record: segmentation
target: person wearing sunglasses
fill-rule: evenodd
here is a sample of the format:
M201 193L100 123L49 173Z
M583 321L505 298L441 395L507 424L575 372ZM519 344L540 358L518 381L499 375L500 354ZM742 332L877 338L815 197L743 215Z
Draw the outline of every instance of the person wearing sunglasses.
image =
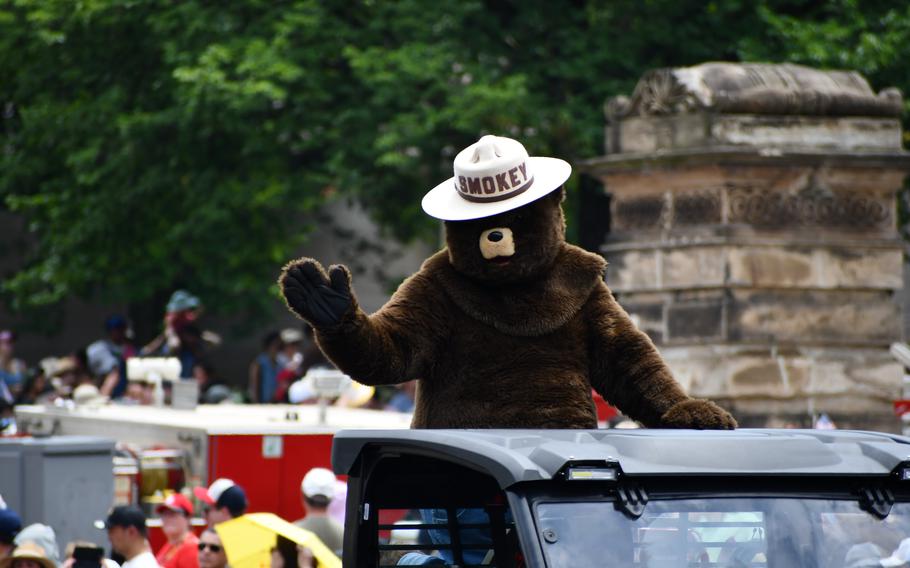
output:
M223 547L219 536L213 528L208 528L203 531L199 537L198 550L198 562L200 568L227 568L227 557Z

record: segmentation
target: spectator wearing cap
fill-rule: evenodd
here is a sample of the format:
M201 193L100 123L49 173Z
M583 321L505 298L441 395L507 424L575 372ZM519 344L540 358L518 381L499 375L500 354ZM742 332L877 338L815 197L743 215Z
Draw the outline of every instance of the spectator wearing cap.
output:
M121 568L158 568L159 565L151 551L147 538L146 516L139 507L132 505L125 505L113 508L105 521L96 521L96 526L107 531L112 550L125 558Z
M22 528L21 519L15 511L6 508L0 509L0 560L11 555L15 547L14 540L16 536Z
M340 554L343 547L343 526L329 515L328 508L336 494L337 480L333 472L325 468L313 468L304 477L301 483L302 500L305 512L305 517L293 523L316 534L325 545L337 554Z
M88 361L86 349L78 349L70 354L56 360L50 369L51 382L55 398L70 398L75 388L83 384L94 384L94 380L88 368Z
M55 531L51 526L39 523L35 523L25 527L18 533L14 539L14 543L18 548L26 545L39 547L43 552L44 556L56 567L59 563L60 559L59 550L57 543Z
M244 490L230 479L218 478L208 488L202 487L195 487L194 492L195 496L206 505L205 517L210 528L220 523L243 515L248 507L248 501Z
M104 327L107 335L105 339L98 340L89 345L86 351L89 369L96 379L100 381L100 394L114 398L118 398L123 395L127 386L126 367L125 360L135 354L135 349L128 340L128 324L126 319L119 315L112 315L105 320Z
M176 493L170 495L155 509L161 519L163 532L167 540L156 555L157 562L164 568L198 568L198 539L190 528L190 520L194 511L191 503L183 494Z
M222 342L219 335L209 330L202 330L197 324L203 308L200 299L194 295L184 290L177 290L172 295L167 305L164 320L164 331L140 350L141 355L167 356L179 358L181 365L180 378L185 379L193 378L193 367L196 361L204 358L209 345L216 346Z
M0 560L0 568L56 568L56 564L48 556L45 550L40 546L32 542L27 542L17 547L10 556Z
M20 389L22 383L26 377L27 368L25 364L22 360L15 357L14 351L16 338L14 333L9 330L0 330L0 384L0 391L4 392L4 398L11 402Z
M198 563L200 568L226 568L227 564L227 557L220 538L214 528L210 527L203 531L199 538L198 549Z

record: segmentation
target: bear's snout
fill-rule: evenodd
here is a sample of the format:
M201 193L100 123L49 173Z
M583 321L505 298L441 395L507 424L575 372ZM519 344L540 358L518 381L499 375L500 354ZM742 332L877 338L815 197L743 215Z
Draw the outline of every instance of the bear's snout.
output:
M511 229L501 227L486 230L481 233L479 244L482 255L484 259L489 260L499 257L510 257L515 254L513 235Z

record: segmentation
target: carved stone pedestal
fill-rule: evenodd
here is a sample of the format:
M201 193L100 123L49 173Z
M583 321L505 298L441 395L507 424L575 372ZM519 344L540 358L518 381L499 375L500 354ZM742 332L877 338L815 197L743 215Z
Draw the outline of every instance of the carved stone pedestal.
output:
M611 196L611 234L602 249L609 263L608 282L620 302L656 342L678 378L694 396L708 397L728 405L743 425L810 425L812 415L827 412L839 426L898 431L901 426L892 411L892 401L901 396L902 369L887 352L891 342L902 340L901 306L903 244L897 231L896 194L910 165L910 156L901 149L900 94L890 89L877 96L856 72L823 72L798 66L707 64L698 67L656 71L644 76L630 99L618 98L608 103L607 156L589 161L583 169L600 179Z

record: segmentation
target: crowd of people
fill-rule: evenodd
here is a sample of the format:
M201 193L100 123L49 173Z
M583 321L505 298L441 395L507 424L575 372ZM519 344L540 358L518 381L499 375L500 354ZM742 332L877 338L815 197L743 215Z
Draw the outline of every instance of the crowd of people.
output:
M217 526L246 514L249 505L245 490L231 479L219 478L207 487L196 487L192 493L202 508L201 512L206 524L198 534L193 529L192 521L197 511L189 497L182 493L172 493L153 509L158 519L166 542L154 551L149 537L148 518L143 509L135 505L119 505L112 508L105 519L98 519L94 524L100 535L106 534L107 545L100 536L96 542L78 540L67 544L61 557L55 530L51 525L36 523L23 527L21 517L0 499L0 568L227 568L231 558L231 542L224 542ZM337 511L343 510L345 486L329 469L313 468L301 480L301 497L305 515L293 524L311 533L335 555L340 556L343 539L343 526L337 518ZM315 568L320 565L312 546L299 543L276 532L273 546L269 550L271 568ZM250 543L240 543L245 550Z
M179 378L188 380L195 378L200 386L202 401L220 382L206 353L210 346L221 342L217 334L202 330L197 323L202 310L200 299L180 289L172 295L167 305L162 333L143 346L134 345L128 318L118 314L109 316L103 323L103 337L60 357L46 357L31 366L15 354L16 334L11 330L0 330L0 404L5 415L12 404L44 404L67 400L80 401L104 399L136 404L152 403L148 381L131 380L127 372L127 361L134 357L175 357L180 366Z
M123 315L112 315L103 322L103 337L62 357L49 357L30 365L16 355L16 334L11 330L0 331L0 432L13 423L13 406L20 404L62 404L72 400L75 404L108 400L126 404L157 404L155 383L144 377L132 377L127 374L128 360L134 357L172 357L179 361L179 380L193 380L197 383L200 403L242 402L261 403L304 403L315 401L315 393L305 387L302 380L311 369L331 368L331 364L319 350L310 327L290 328L269 332L262 341L262 348L250 364L245 385L229 384L219 376L213 353L221 338L217 335L200 327L202 308L199 298L180 289L171 296L166 308L162 332L144 346L134 345L128 320ZM370 407L405 412L413 411L415 393L413 382L381 391L364 403ZM169 397L168 383L164 381L163 396Z
M99 338L66 355L27 362L16 352L17 334L11 330L0 330L0 435L16 435L15 405L28 404L71 406L98 404L161 405L160 388L168 383L159 376L156 383L135 376L139 358L165 358L169 365L179 363L179 370L169 382L193 381L198 387L198 403L272 403L303 404L315 401L316 394L307 381L313 370L333 368L319 349L311 328L305 326L269 332L249 366L245 384L229 384L219 376L216 363L220 337L200 326L201 300L186 291L176 291L168 302L161 333L143 346L134 343L129 320L121 315L109 315L99 327ZM230 543L225 543L215 526L246 514L248 505L244 488L228 479L218 479L207 487L196 487L193 493L169 493L156 507L143 509L135 505L120 505L111 509L106 518L97 520L98 539L57 544L56 530L48 524L35 523L23 528L21 518L0 500L0 568L155 568L223 568L229 564ZM342 522L345 487L328 469L315 468L301 480L300 497L305 516L292 524L319 538L321 548L340 555L343 538ZM270 553L273 568L303 568L319 565L317 552L279 534ZM360 400L353 405L407 412L414 408L413 382L385 392L385 396ZM166 542L154 551L149 537L148 516L156 517ZM206 530L194 530L193 518L204 517Z

